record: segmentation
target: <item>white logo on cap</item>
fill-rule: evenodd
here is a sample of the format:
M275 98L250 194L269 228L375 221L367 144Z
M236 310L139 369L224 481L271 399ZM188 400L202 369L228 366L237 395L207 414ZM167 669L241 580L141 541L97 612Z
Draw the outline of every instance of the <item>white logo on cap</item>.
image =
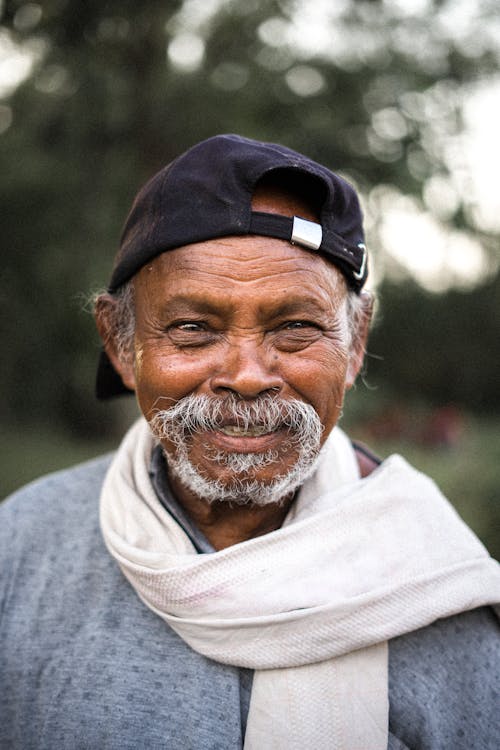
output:
M367 255L366 246L362 243L358 243L358 247L363 250L363 255L361 264L359 272L353 272L353 275L356 280L361 280L363 277L365 272L367 260Z

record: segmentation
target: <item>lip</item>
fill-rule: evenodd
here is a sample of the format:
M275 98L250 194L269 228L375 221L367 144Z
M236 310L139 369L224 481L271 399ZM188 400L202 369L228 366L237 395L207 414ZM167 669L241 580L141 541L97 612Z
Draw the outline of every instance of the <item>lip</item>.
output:
M283 428L275 431L254 436L244 435L227 435L219 430L203 432L202 437L203 442L216 449L228 452L243 453L252 453L262 452L273 448L275 449L281 446L289 436L289 431Z
M265 427L257 425L252 425L246 430L246 434L242 432L241 428L235 424L225 424L220 426L218 431L222 432L225 435L231 437L258 437L271 433Z

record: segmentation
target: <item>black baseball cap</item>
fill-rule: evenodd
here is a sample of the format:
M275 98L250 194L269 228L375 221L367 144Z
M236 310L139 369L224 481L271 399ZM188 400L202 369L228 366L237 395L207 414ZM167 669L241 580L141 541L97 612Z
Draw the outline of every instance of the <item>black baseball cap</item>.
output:
M109 293L115 293L147 263L160 254L183 246L224 236L261 235L284 239L324 256L342 272L350 288L359 293L365 283L368 271L360 205L355 189L345 180L324 166L282 145L257 141L232 134L214 136L192 147L152 177L137 194L124 226L108 289ZM281 184L313 186L316 197L321 196L318 206L319 222L252 210L252 197L258 182L271 177L278 174ZM96 386L97 397L103 399L129 392L103 351L99 364Z

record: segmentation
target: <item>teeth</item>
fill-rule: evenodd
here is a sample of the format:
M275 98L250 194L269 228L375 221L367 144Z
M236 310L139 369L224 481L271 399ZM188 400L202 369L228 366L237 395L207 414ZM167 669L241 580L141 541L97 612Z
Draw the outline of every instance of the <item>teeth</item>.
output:
M245 428L234 425L228 425L220 428L220 430L222 433L228 436L233 436L240 437L244 436L253 437L260 436L268 433L268 431L265 427L257 425Z

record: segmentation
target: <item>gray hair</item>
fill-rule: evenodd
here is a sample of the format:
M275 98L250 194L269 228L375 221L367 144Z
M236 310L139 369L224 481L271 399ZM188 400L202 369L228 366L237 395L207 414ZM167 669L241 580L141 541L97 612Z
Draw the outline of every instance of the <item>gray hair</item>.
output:
M117 354L122 362L127 362L132 358L134 349L135 323L135 297L133 280L130 280L119 288L115 293L111 294L105 290L93 294L93 302L94 314L101 313L106 321L107 337L105 343L112 340Z

